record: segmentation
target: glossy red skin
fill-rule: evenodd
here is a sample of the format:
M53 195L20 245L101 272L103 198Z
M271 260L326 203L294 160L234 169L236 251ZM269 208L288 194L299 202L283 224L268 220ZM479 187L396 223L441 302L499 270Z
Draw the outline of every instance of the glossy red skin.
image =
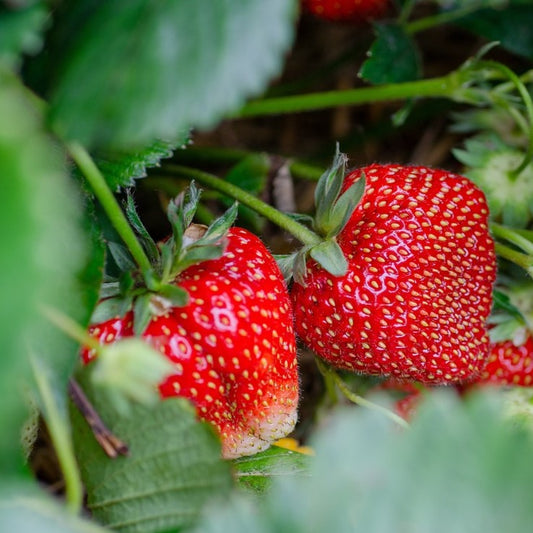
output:
M338 22L342 22L359 23L377 19L384 17L389 9L391 4L390 0L301 0L302 9L318 17L329 21Z
M533 337L529 334L522 344L515 345L512 340L508 340L491 344L490 354L487 365L484 369L481 377L477 383L488 383L498 385L505 385L529 387L533 385Z
M291 303L281 274L275 260L257 237L242 228L232 228L228 235L228 245L223 257L195 265L180 274L176 282L190 294L190 301L185 307L173 307L163 316L152 318L143 336L149 343L165 354L176 366L176 372L159 386L162 397L182 396L189 399L196 405L201 418L214 424L222 439L224 457L228 458L255 453L291 431L295 423L298 398L298 379ZM90 333L103 344L133 335L132 315L130 311L126 316L91 326ZM85 350L81 355L87 363L93 355Z
M335 278L313 261L309 261L306 287L295 282L292 292L297 333L316 353L336 367L364 374L385 375L432 384L454 383L480 374L488 357L489 342L485 323L491 309L492 291L496 270L494 245L487 228L488 209L483 193L466 178L440 170L392 165L372 165L363 169L367 181L363 198L337 239L349 263L347 275ZM361 169L345 177L345 188L360 177Z

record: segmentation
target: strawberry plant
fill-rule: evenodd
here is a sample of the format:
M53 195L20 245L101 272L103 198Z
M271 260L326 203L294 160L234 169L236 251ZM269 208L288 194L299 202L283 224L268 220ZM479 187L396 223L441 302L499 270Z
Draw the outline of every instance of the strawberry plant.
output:
M532 382L531 278L533 274L533 9L527 0L198 0L194 2L0 0L0 244L0 342L2 353L0 424L0 530L45 532L344 531L529 531L531 522Z

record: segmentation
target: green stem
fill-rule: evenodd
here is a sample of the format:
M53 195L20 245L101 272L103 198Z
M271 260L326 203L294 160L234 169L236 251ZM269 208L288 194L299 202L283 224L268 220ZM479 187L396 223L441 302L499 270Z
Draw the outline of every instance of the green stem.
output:
M453 22L470 14L478 10L482 7L480 4L472 4L468 6L450 11L441 13L413 21L405 25L404 27L407 32L411 34L430 29L436 26Z
M380 405L370 401L365 398L358 395L349 389L345 382L342 379L331 367L325 364L322 360L315 358L318 367L323 376L331 378L342 393L349 401L357 405L374 410L384 415L391 420L404 428L408 428L409 424L403 418L384 407Z
M65 482L66 507L73 514L77 514L81 511L83 502L83 489L78 467L75 456L68 424L65 418L61 413L45 370L39 366L38 360L32 357L33 374L42 403L43 413Z
M501 257L510 261L514 263L522 268L527 271L530 276L533 277L533 259L529 256L516 251L500 243L496 242L495 247L496 253Z
M495 236L505 240L515 245L523 250L527 254L530 256L533 256L533 242L526 236L519 233L515 230L499 224L491 223L490 228L492 232ZM533 258L530 259L533 261Z
M272 222L290 233L305 245L316 245L322 242L322 238L314 232L285 214L240 188L213 175L196 169L177 165L165 165L160 172L167 173L173 176L180 176L195 180L204 185L220 192L234 199L252 209Z
M214 165L236 164L246 157L257 153L245 150L241 150L213 147L189 147L188 149L176 151L172 159L180 164L187 165L191 164ZM318 181L325 169L314 165L295 160L288 160L289 168L292 176L302 179L312 181Z
M102 347L96 339L89 335L86 330L71 318L60 311L54 308L43 306L41 308L42 314L54 325L68 336L82 345L84 345L98 353L101 351Z
M242 108L235 118L243 118L309 111L352 105L362 105L375 102L400 100L418 97L444 97L461 101L469 101L470 97L478 99L475 90L470 95L470 90L462 85L469 80L465 71L455 71L445 76L423 80L352 89L290 96L252 101Z
M88 181L114 227L128 248L136 262L143 272L145 272L151 269L151 264L144 250L138 240L128 221L100 171L85 148L78 143L72 142L67 145L69 153Z

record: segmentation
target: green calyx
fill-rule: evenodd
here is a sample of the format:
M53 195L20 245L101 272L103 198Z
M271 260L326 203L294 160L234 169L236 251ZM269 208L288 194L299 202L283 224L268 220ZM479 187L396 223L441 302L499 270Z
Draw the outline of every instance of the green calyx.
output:
M527 334L533 332L533 324L531 320L533 317L533 286L530 282L526 284L498 289L493 290L493 309L488 321L489 327L489 334L491 342L496 343L511 340L517 345L521 344L525 341Z
M304 285L307 272L306 261L308 256L312 257L321 267L336 277L340 277L346 274L348 267L348 263L336 239L337 235L343 230L363 196L365 188L365 179L364 175L345 190L343 189L346 172L347 156L340 152L338 146L331 167L327 169L318 181L315 191L315 197L316 213L312 223L313 230L323 238L320 243L307 245L294 254L290 258L286 257L279 262L282 271L286 272L287 264L292 264L292 273L296 282Z
M132 196L128 195L125 208L127 217L150 261L152 267L141 272L136 266L127 249L121 244L110 242L108 246L110 255L119 271L118 276L106 277L100 293L101 301L92 316L92 323L99 323L115 317L120 317L133 308L134 314L134 331L138 336L144 332L152 316L163 315L170 307L180 307L187 304L189 296L185 290L174 283L178 275L191 266L207 260L216 259L222 256L227 244L225 236L237 217L237 207L236 203L208 227L192 223L194 218L200 197L200 192L192 181L188 189L169 202L167 213L173 234L163 243L155 243L138 216Z
M523 159L523 153L519 148L511 146L495 135L480 135L467 140L463 150L454 150L455 157L466 166L464 174L481 188L486 195L492 218L509 226L523 228L533 219L533 165L530 163L517 174L516 170Z

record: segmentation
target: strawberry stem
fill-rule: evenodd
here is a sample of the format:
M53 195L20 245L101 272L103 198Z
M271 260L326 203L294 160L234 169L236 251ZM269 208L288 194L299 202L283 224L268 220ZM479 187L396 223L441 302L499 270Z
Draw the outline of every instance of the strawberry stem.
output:
M450 73L445 76L422 80L359 88L348 90L330 91L324 92L264 99L252 101L245 105L234 118L244 118L311 111L350 105L362 105L374 102L399 100L422 97L444 97L460 102L480 102L479 90L469 88L467 84L470 78L470 73L465 69L460 69Z
M501 224L492 223L490 226L492 232L495 236L503 239L513 244L518 247L531 257L533 257L533 243L529 237L519 233L512 228L500 225Z
M272 222L290 233L301 242L306 245L314 246L321 243L322 239L314 232L305 226L244 190L211 174L192 168L176 165L166 165L161 171L167 172L173 176L180 176L195 180L204 185L220 192L234 199L252 209Z
M495 242L495 250L499 256L512 262L526 270L531 277L533 277L533 259L532 257L512 249L507 246L502 244L498 242Z
M42 314L53 324L71 338L81 344L86 346L97 353L101 351L102 347L96 339L90 336L86 330L71 318L60 311L54 308L42 306L41 309Z
M42 405L42 411L59 463L65 483L66 506L74 516L81 511L83 502L83 491L81 479L74 452L68 424L65 417L62 413L51 385L46 371L41 366L37 358L31 358L33 373Z
M114 227L128 248L137 264L144 273L152 269L151 263L130 225L127 219L110 189L104 177L85 148L78 143L72 142L67 145L69 153L86 178Z
M362 407L368 408L378 412L384 415L391 420L404 428L408 428L409 424L403 418L386 408L380 405L370 401L350 390L342 378L328 365L318 358L315 358L318 368L325 379L332 378L335 384L345 397L351 402Z

